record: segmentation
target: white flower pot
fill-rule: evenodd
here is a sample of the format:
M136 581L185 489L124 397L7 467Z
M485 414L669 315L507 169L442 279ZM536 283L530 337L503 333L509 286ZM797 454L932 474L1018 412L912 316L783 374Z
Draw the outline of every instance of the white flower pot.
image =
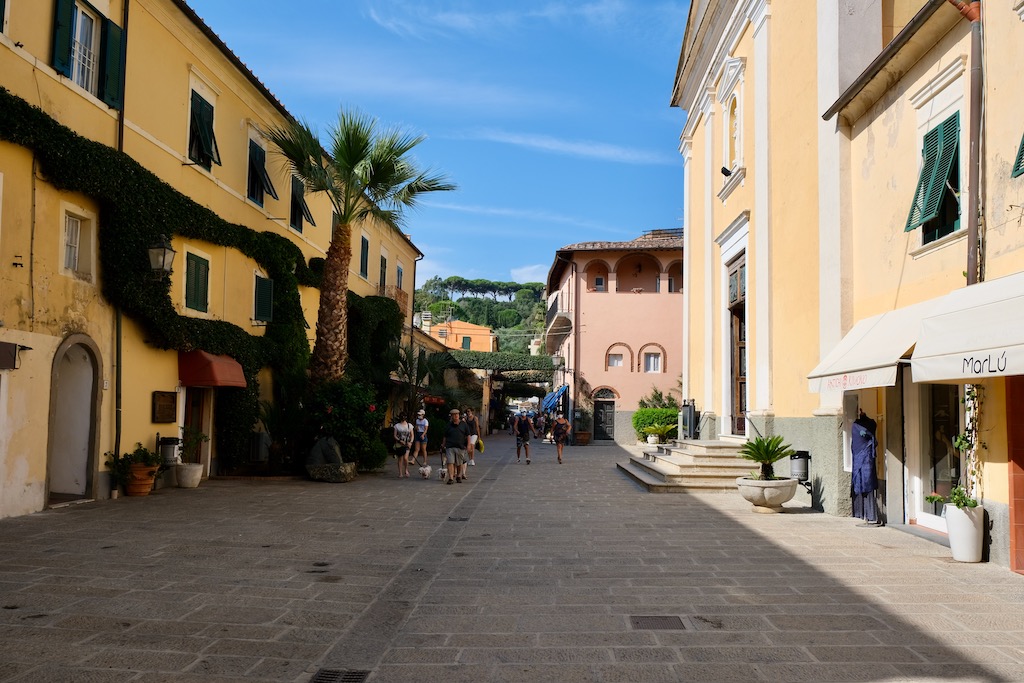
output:
M798 480L794 479L759 480L746 477L737 477L736 482L740 493L748 502L752 503L754 512L763 513L775 513L784 511L782 505L790 500L795 496Z
M203 466L200 464L182 463L176 466L176 472L178 487L183 488L197 488L202 478Z
M660 443L660 439L657 435L651 434L652 435L648 435L646 440L648 444L658 444Z
M980 505L974 508L966 508L961 509L952 504L947 503L944 507L944 514L947 525L947 530L952 556L954 560L962 562L981 562L984 533L984 507Z

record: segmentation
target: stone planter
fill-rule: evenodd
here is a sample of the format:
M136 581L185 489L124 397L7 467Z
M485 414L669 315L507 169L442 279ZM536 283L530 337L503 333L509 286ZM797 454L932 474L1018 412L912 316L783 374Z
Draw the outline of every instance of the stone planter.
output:
M318 481L322 481L336 483L342 483L351 481L355 479L357 475L357 464L353 462L346 462L344 463L329 463L311 466L307 466L307 471L311 479Z
M959 508L952 504L947 503L944 507L944 515L946 520L948 537L953 560L961 562L980 562L982 557L984 532L984 507L980 505L974 508Z
M651 434L647 436L646 440L648 444L656 445L660 443L660 437L654 434Z
M181 488L196 488L201 483L203 468L202 464L186 463L182 463L175 466L177 481L177 486Z
M783 511L783 504L795 496L798 483L797 479L758 480L745 477L738 477L736 481L740 493L748 502L752 503L754 512L763 513L775 513Z

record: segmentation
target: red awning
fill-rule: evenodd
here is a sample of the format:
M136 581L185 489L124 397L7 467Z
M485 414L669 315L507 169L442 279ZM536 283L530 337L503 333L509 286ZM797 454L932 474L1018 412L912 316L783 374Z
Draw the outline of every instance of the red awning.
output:
M246 387L247 385L242 366L230 356L224 355L215 355L199 350L188 352L179 352L179 378L182 386L207 387Z

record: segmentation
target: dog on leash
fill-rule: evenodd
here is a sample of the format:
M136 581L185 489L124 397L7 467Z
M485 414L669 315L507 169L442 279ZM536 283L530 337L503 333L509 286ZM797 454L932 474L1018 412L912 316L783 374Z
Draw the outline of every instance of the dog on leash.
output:
M443 482L447 479L447 473L446 468L442 466L438 471L438 479Z
M431 466L427 465L419 467L419 472L424 479L429 479L431 474L432 470Z

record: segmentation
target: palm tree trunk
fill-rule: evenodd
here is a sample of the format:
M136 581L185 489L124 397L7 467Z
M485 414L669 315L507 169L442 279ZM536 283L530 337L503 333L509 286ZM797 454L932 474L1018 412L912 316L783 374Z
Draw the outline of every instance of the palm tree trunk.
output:
M352 227L346 223L340 223L335 226L332 240L325 257L323 278L321 286L316 340L310 362L310 382L314 387L342 379L348 359L347 345L347 316L348 273L352 254L350 237Z

